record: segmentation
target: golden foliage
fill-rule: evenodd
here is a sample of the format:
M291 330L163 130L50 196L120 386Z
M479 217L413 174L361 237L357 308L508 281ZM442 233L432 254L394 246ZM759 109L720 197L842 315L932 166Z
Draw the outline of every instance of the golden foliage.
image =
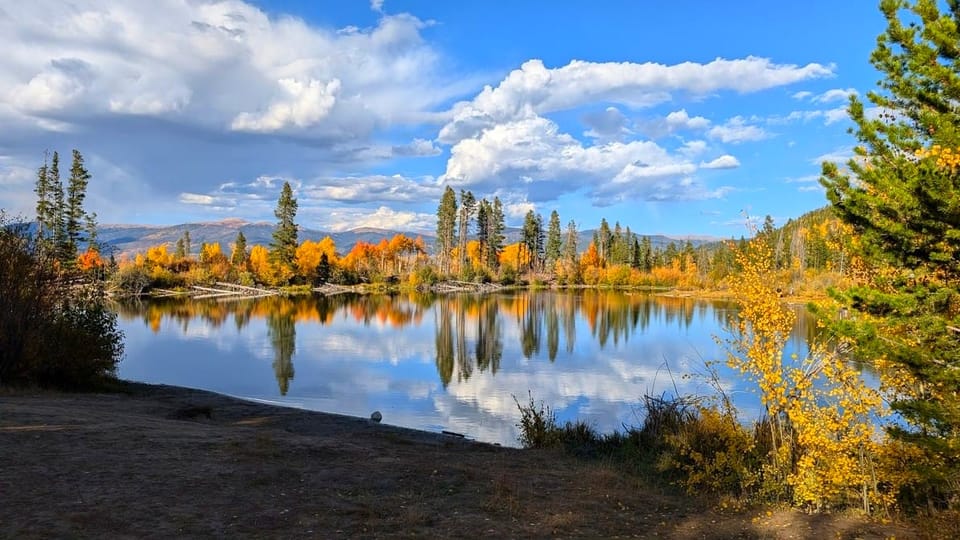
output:
M97 250L93 248L88 248L85 252L78 256L77 263L78 268L82 271L90 271L104 267L104 262Z
M755 240L736 256L743 270L732 282L731 287L740 307L735 336L729 342L728 364L739 371L755 384L766 412L771 448L765 470L764 482L785 483L797 504L818 508L847 504L858 497L867 510L872 503L887 502L877 490L876 459L880 445L873 420L882 411L880 394L865 385L858 371L837 352L823 344L813 344L805 358L784 357L784 349L795 321L795 314L782 301L773 263L773 255L767 243Z

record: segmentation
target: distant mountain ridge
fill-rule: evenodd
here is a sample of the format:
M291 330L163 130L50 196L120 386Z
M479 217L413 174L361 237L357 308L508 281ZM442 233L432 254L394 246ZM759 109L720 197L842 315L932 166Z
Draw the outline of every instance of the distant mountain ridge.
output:
M270 222L250 222L236 218L228 218L220 221L185 223L167 226L127 224L105 224L98 227L99 241L110 248L116 256L144 252L151 247L166 243L171 250L186 230L190 232L192 253L198 253L202 243L218 242L226 252L236 238L238 232L242 231L249 245L270 245L275 224ZM375 244L398 234L404 234L412 238L421 236L429 251L434 248L435 234L368 227L364 227L338 232L331 232L301 227L298 234L299 241L307 240L318 241L327 236L332 237L341 255L349 252L357 242L362 241ZM680 246L689 239L694 246L719 240L715 238L686 236L672 237L664 235L637 235L649 237L654 248L662 248L673 242ZM586 249L593 237L594 229L578 231L578 250L582 252ZM518 242L521 237L521 228L508 227L505 231L506 243Z
M186 231L190 231L191 251L197 254L202 243L219 243L226 252L236 238L238 232L242 231L249 245L259 244L267 246L271 243L275 224L267 222L250 222L234 218L220 221L187 223L166 226L123 224L105 224L98 227L99 241L113 251L117 256L145 251L150 247L165 244L171 249ZM423 236L426 243L433 244L432 235L366 227L340 232L331 232L301 227L298 232L298 240L318 241L329 235L334 240L339 252L346 253L359 241L377 243L384 238L388 239L397 234L402 233L412 237Z

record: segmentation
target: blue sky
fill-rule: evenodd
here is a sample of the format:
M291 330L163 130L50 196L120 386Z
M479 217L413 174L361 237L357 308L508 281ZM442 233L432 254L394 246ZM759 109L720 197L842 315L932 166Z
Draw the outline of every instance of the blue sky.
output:
M328 231L370 226L430 232L442 187L471 190L477 197L501 197L513 225L531 208L546 216L554 209L584 229L596 227L602 217L647 234L738 236L745 233L744 216L771 215L780 223L827 203L816 181L822 159L845 160L854 142L845 111L847 95L871 90L879 77L867 60L884 23L874 2L707 2L519 1L451 2L387 0L301 1L287 0L122 2L95 0L17 2L0 0L0 30L8 39L0 73L0 208L30 216L34 205L33 182L45 150L81 149L93 175L87 205L103 223L171 224L233 217L269 222L282 182L291 181L300 204L299 223Z

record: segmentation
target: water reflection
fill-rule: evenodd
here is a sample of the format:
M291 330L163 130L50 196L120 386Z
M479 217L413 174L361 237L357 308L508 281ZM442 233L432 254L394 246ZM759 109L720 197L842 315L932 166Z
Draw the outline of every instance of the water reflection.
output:
M415 294L212 300L160 299L116 306L127 338L127 356L119 370L123 378L204 388L229 394L334 412L364 416L374 409L384 410L388 423L428 429L450 429L485 440L515 445L517 411L512 396L524 397L528 391L556 408L561 419L577 417L594 423L598 429L609 430L636 419L633 408L643 394L678 390L683 393L703 393L709 389L697 380L680 377L702 368L702 360L723 358L713 338L722 334L734 307L728 302L644 295L612 291L522 292L494 295L431 295ZM748 415L755 402L732 373L722 373L724 386ZM790 344L801 353L815 325L803 316Z

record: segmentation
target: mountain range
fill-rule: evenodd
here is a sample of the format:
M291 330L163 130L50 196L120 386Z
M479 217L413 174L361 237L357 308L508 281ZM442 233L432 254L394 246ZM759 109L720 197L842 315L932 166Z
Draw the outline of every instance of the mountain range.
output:
M171 249L187 230L190 234L191 250L195 253L199 252L201 243L219 242L224 250L228 252L239 231L243 232L249 246L256 244L270 245L275 225L269 222L250 222L239 219L230 218L222 221L187 223L166 226L125 224L107 224L98 226L98 240L117 256L145 251L151 247L166 243ZM308 240L317 241L329 235L334 241L340 254L346 254L359 241L376 244L397 234L404 234L412 238L422 236L428 249L432 249L435 243L435 234L366 227L337 232L331 232L301 227L298 236L299 241ZM666 247L671 241L680 244L689 240L696 246L718 240L710 237L673 237L662 235L638 235L649 237L653 247ZM594 229L579 231L578 244L581 252L586 248L593 237ZM505 235L507 244L519 241L521 234L521 228L507 228Z

